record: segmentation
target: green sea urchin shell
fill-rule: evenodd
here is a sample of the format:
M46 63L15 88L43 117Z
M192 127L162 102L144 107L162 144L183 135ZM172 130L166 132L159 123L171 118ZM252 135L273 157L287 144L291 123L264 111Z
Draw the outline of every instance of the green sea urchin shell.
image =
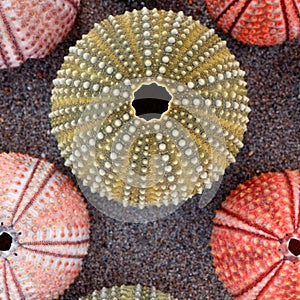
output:
M52 94L52 112L50 116L54 134L58 141L58 146L62 155L76 176L96 194L121 203L125 206L142 207L177 204L197 193L201 193L219 179L242 146L242 140L248 120L247 116L249 111L243 71L222 40L211 30L181 13L145 8L140 11L127 12L123 15L112 16L98 24L70 50L54 83ZM160 118L147 121L137 116L132 105L134 94L140 86L155 83L166 88L172 97L168 109Z
M126 286L124 285L120 287L114 287L110 289L104 288L100 291L95 291L90 295L79 299L82 300L124 300L122 299L131 300L177 300L169 295L156 290L156 287L142 287L141 285L133 286Z

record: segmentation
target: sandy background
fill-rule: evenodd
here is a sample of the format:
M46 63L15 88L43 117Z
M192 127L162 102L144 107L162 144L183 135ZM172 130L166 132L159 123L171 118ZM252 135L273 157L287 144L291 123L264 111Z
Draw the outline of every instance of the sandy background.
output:
M61 299L72 300L105 286L110 287L114 285L133 284L153 285L162 291L170 293L179 299L231 299L214 274L209 242L215 211L232 189L245 180L263 172L299 168L300 114L300 39L270 48L242 45L217 30L221 37L226 40L229 48L246 72L245 78L248 84L248 95L251 109L250 120L244 140L245 145L238 155L236 163L227 168L221 187L211 203L204 209L199 209L197 197L189 200L174 213L164 220L147 224L123 224L105 216L89 205L91 220L91 245L80 276ZM68 38L62 43L46 59L36 60L29 60L21 67L9 70L0 70L0 150L27 153L36 157L44 157L57 164L58 169L70 176L70 171L64 166L58 150L55 138L50 133L50 123L48 117L51 109L50 98L53 80L70 46L84 34L90 30L95 22L99 22L110 15L120 14L127 10L144 7L179 10L200 20L202 24L215 29L215 25L208 15L203 2L198 0L191 5L186 1L150 1L82 0L82 6L75 25Z

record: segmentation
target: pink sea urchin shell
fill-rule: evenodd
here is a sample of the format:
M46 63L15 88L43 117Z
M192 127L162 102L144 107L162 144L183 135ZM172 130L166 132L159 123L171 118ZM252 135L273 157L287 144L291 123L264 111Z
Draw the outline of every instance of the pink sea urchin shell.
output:
M295 300L300 299L300 217L299 213L300 203L299 198L300 174L298 170L281 173L271 173L263 174L239 186L230 195L222 205L222 209L218 211L214 220L214 227L211 239L212 253L214 257L214 265L219 278L233 295L235 299L258 299Z
M235 38L243 43L269 46L283 43L287 40L291 40L300 35L300 0L276 0L272 1L266 0L205 0L209 12L212 18L216 20L217 26L222 28L226 32L230 33Z
M0 299L6 300L33 299L51 299L56 297L64 291L73 281L81 269L82 259L87 252L89 235L88 213L84 202L80 194L67 177L55 169L54 165L40 159L35 159L23 154L3 153L0 156Z
M22 0L0 0L0 68L11 67L15 67L21 65L27 58L40 58L45 56L65 37L72 27L79 8L80 1L78 0Z

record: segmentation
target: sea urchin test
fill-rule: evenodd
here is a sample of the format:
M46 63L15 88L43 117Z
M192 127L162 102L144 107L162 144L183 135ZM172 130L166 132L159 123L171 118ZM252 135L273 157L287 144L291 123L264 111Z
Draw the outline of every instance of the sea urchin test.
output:
M218 27L221 27L224 31L230 34L239 41L250 45L269 46L283 43L283 42L294 39L300 36L300 0L271 0L273 1L263 0L205 0L209 13L216 22Z
M300 299L300 212L299 208L300 176L299 170L262 174L238 186L222 204L222 208L216 214L211 240L212 253L214 257L214 265L219 278L233 295L234 299L245 300L261 300L265 299L288 300L295 300Z
M241 147L249 110L243 71L222 40L211 30L181 12L177 13L161 10L149 10L145 8L140 11L135 10L118 16L112 16L98 24L73 47L72 46L54 82L54 88L52 92L52 112L50 116L54 134L58 141L58 146L66 162L78 179L94 193L127 206L137 207L141 209L148 206L175 205L197 193L201 193L219 179L227 166L231 163ZM172 97L166 111L161 112L160 118L145 119L139 116L133 104L135 94L144 88L154 84L162 88Z
M74 23L80 4L80 0L41 0L0 0L0 68L15 67L20 65L29 58L41 58L47 55L60 42L64 39L71 29Z
M116 286L109 289L104 288L100 291L94 291L92 294L80 299L81 300L120 300L124 299L129 300L177 300L168 294L165 294L159 291L154 287L142 287L141 285L131 286L127 286L123 285L120 287Z
M55 166L42 159L31 158L27 154L3 153L0 156L0 299L10 300L21 299L56 299L74 280L80 272L83 258L87 253L89 242L89 225L88 212L82 196L72 182L64 175L56 170Z

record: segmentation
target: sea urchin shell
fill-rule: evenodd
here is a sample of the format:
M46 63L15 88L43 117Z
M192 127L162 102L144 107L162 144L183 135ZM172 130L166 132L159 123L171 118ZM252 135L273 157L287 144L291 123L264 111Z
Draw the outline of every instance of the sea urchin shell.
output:
M15 67L20 65L29 58L41 58L47 55L65 37L72 27L79 7L80 0L30 0L0 0L0 68Z
M89 236L88 214L83 199L68 178L56 170L53 164L21 154L3 153L0 156L0 286L0 299L52 299L58 297L73 281L81 270L82 259L87 252Z
M225 32L229 32L237 40L247 44L255 44L261 46L265 45L267 46L280 44L288 40L292 40L300 35L300 0L276 0L272 1L264 0L205 0L209 13L217 21L217 26L222 28Z
M101 196L118 201L124 204L139 207L177 204L196 193L200 193L219 178L242 146L241 140L246 129L247 117L249 110L243 71L239 69L239 64L230 53L226 45L215 33L181 12L150 10L145 8L140 11L127 12L123 15L110 17L97 25L72 48L54 82L54 88L52 92L52 112L50 116L53 129L52 133L56 136L61 153L77 178ZM133 105L134 93L142 87L154 83L165 88L172 97L167 110L157 119L145 120L137 116Z
M239 186L230 195L222 205L222 209L218 211L215 218L211 241L212 251L214 258L214 264L219 278L233 295L235 299L262 299L293 300L300 299L300 203L299 199L300 179L300 174L297 170L280 173L271 173L263 174Z
M81 300L120 300L124 299L129 300L177 300L169 295L156 290L156 287L142 287L141 285L133 286L126 286L124 285L120 287L114 287L110 289L104 288L100 291L95 291L90 295L80 299Z

